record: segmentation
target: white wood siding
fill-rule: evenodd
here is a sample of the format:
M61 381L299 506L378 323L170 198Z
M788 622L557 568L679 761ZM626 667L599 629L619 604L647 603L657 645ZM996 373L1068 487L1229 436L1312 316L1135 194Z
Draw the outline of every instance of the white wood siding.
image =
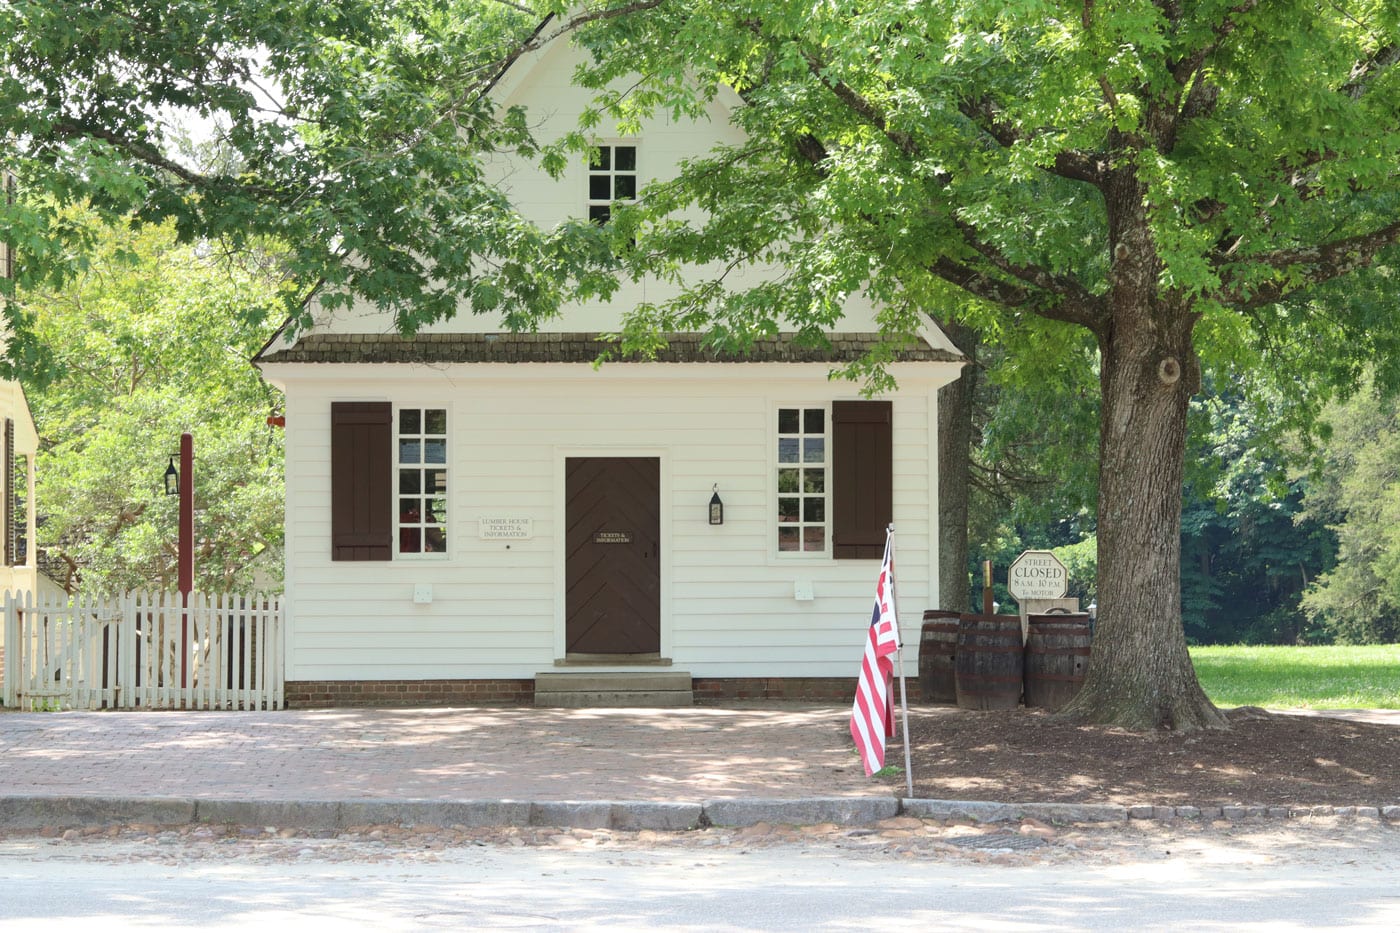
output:
M586 366L534 365L427 368L398 366L276 366L273 376L287 387L288 680L519 678L552 668L563 644L562 466L566 456L658 455L662 468L662 651L679 668L700 677L854 676L869 619L878 561L781 556L775 551L776 407L856 397L849 384L827 382L824 366L777 365L608 366L596 372ZM345 562L330 561L329 429L332 400L388 400L398 404L448 407L451 468L449 545L446 559ZM894 492L900 609L912 666L922 610L934 602L936 514L928 505L936 446L932 408L935 388L957 369L953 365L901 366L901 392L893 397ZM533 537L510 542L478 538L477 521L484 517L530 518ZM723 526L709 526L706 507L715 483L726 506ZM414 584L432 585L432 603L413 603ZM815 600L794 599L797 581L811 582Z
M580 115L593 102L593 92L573 86L571 79L583 55L565 41L559 41L515 64L497 90L500 107L525 106L539 141L553 141L577 129ZM605 123L595 135L599 144L635 144L638 148L638 184L674 177L682 160L704 156L720 145L739 145L744 137L730 120L730 107L740 103L731 91L709 105L707 122L674 122L663 115L644 121L638 134L624 137ZM533 163L503 155L488 164L489 177L505 191L522 215L544 229L551 229L567 219L586 217L587 163L581 154L557 180ZM612 300L572 306L558 329L577 332L611 332L618 328L623 311L643 301L661 301L677 293L675 284L650 279L622 283ZM317 311L318 330L337 333L393 333L391 316L368 304L361 303L333 315ZM424 332L498 332L504 329L497 316L465 313L424 328ZM861 295L852 295L846 302L846 317L840 329L847 332L877 331L874 306ZM774 270L754 267L729 271L725 280L734 290L755 285L775 275ZM722 271L722 263L694 271L694 280Z

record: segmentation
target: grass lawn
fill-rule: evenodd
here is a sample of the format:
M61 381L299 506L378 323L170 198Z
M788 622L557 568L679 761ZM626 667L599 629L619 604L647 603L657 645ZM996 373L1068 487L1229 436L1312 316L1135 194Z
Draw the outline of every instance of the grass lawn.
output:
M1200 681L1208 696L1218 705L1230 707L1246 705L1273 708L1311 708L1318 709L1371 708L1400 709L1400 645L1373 646L1327 646L1305 647L1267 646L1197 646L1190 651Z

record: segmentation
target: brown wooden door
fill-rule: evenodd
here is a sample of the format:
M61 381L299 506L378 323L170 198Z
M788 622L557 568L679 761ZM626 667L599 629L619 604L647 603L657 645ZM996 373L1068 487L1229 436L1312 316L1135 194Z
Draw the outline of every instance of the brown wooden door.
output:
M660 652L659 547L659 458L588 457L566 459L566 652L573 654L656 654Z

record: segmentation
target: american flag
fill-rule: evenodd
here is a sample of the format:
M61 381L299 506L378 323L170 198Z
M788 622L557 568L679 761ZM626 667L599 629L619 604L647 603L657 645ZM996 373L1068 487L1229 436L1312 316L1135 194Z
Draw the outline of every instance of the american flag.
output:
M850 722L850 731L861 758L867 777L884 767L886 738L894 735L891 682L894 666L891 656L897 651L899 638L894 596L894 577L891 530L888 534L876 592L876 597Z

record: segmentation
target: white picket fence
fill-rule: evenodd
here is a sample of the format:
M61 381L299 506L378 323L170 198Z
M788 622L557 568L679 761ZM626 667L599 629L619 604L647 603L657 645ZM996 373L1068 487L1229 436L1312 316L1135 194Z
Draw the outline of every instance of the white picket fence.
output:
M284 705L282 607L277 597L191 594L186 604L179 593L131 593L110 597L36 595L27 592L6 594L4 614L5 636L4 705L29 710L76 709L207 709L240 710L279 709Z

